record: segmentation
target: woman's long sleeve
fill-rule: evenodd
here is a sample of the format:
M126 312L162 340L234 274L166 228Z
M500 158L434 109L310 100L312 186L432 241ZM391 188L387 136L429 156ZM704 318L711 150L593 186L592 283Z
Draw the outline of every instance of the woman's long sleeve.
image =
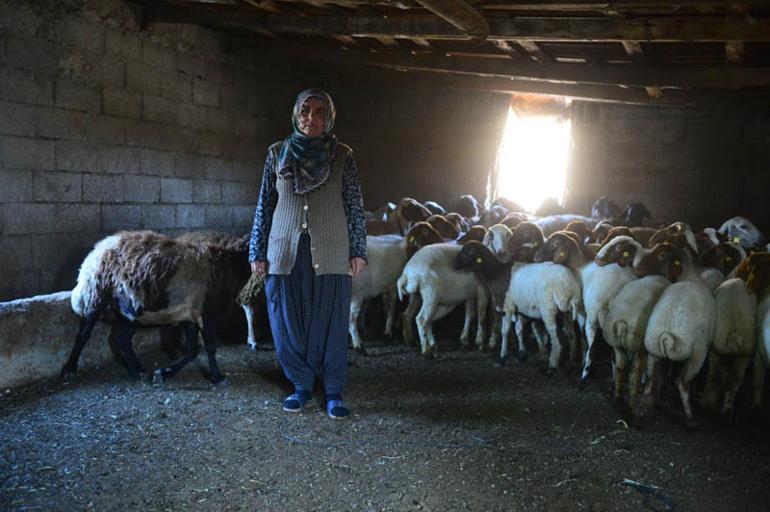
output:
M342 181L342 185L343 203L347 219L348 230L350 245L350 258L356 257L360 257L368 261L364 209L356 165L352 155L350 155L346 163Z
M278 196L276 188L276 179L274 171L273 152L268 151L264 168L261 186L251 234L249 257L250 262L267 260L267 252L268 238L272 223L272 218L277 204Z

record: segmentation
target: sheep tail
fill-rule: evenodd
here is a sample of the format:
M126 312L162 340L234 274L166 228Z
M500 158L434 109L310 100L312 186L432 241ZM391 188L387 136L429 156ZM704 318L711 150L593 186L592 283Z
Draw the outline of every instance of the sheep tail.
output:
M419 287L417 279L410 279L406 274L402 274L399 278L397 282L397 288L399 300L402 301L404 300L406 296L416 293Z
M681 347L681 344L676 336L669 332L664 332L659 336L658 340L661 352L663 353L665 357L669 359L673 359Z

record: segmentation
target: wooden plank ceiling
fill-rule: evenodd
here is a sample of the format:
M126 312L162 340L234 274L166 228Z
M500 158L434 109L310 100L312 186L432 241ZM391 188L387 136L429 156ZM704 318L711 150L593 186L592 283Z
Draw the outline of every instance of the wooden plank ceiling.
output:
M357 64L432 75L436 82L449 86L483 90L545 93L598 101L668 105L695 105L721 98L770 97L770 1L682 0L667 2L655 0L524 0L520 1L454 0L450 1L406 0L138 0L146 22L194 23L234 34L265 50L317 60Z

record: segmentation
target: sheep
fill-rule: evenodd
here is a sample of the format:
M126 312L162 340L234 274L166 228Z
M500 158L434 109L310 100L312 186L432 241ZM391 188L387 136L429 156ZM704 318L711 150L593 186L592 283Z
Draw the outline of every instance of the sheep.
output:
M453 262L463 246L446 243L427 245L421 249L409 260L397 282L399 298L403 299L407 294L412 295L419 293L422 300L422 305L416 319L421 343L421 352L426 355L430 349L436 355L437 347L431 323L452 311L455 306L464 302L466 313L465 323L460 338L461 344L467 347L471 322L473 317L473 303L475 299L478 322L475 344L481 349L483 345L488 294L486 289L472 273L455 270Z
M406 236L406 249L407 259L409 259L424 246L443 242L442 236L429 223L422 221L414 224L409 230ZM410 343L414 340L413 329L413 324L420 305L420 299L418 295L411 295L407 307L402 313L402 338L405 343Z
M565 213L564 209L557 198L553 197L545 198L534 212L534 216L540 217L560 215Z
M644 346L645 332L650 315L661 294L670 283L675 281L681 268L681 262L677 258L664 255L666 265L650 270L648 275L628 282L620 290L610 301L606 315L600 325L604 338L614 351L614 395L616 403L622 403L627 374L628 354L635 354L629 394L629 403L632 408L636 406L641 384L641 378L644 373L647 355ZM664 242L657 250L661 253L665 251L675 251L674 247ZM662 275L653 274L655 270Z
M480 216L478 224L485 227L489 227L502 221L508 215L509 211L504 208L503 206L494 205Z
M460 235L460 231L442 215L433 214L426 221L436 229L445 241L454 240Z
M504 197L498 197L492 202L492 206L502 206L510 212L525 212L525 208L520 205L514 201Z
M362 306L365 300L384 295L387 308L387 318L385 328L385 336L391 336L395 310L395 284L407 260L406 241L404 237L389 235L380 237L367 236L367 244L368 264L357 277L352 280L352 288L349 321L349 331L354 349L364 354L357 325Z
M664 359L684 362L684 367L676 381L682 403L688 428L695 428L690 398L690 384L701 368L708 353L714 333L716 309L714 296L700 277L695 265L695 252L687 248L668 251L663 255L660 249L654 249L633 265L637 274L641 278L652 272L648 268L658 268L669 258L678 258L681 262L681 272L677 282L669 286L663 291L650 316L645 333L644 345L648 355L647 382L643 396L635 412L636 419L642 420L648 416L653 398L658 396L662 379L659 369L659 360Z
M464 233L468 231L471 226L466 219L459 214L455 212L451 212L447 214L446 213L445 218L456 227L459 231Z
M240 305L244 312L247 322L248 329L247 340L247 344L252 350L256 351L259 346L259 338L256 328L256 323L255 310L266 311L265 282L265 276L259 274L253 273L236 298L236 303Z
M406 197L401 199L393 212L384 221L376 220L367 220L366 227L367 234L373 235L394 234L404 235L408 228L412 223L425 220L431 215L430 211L417 201L411 198Z
M639 227L644 225L644 218L652 219L652 218L650 213L644 204L639 202L628 204L623 216L618 222L629 227Z
M659 229L649 240L649 244L653 245L666 241L673 241L679 236L683 236L692 251L697 252L697 241L694 233L688 224L681 222L675 222L664 228Z
M594 202L591 211L591 216L596 219L611 219L609 220L619 219L622 215L622 211L618 205L610 199L604 196Z
M461 196L458 201L457 206L454 210L462 216L469 219L476 218L482 213L480 204L476 198L472 195L467 194Z
M757 294L747 287L746 281L739 278L731 278L723 282L714 293L716 308L714 334L708 356L708 378L699 402L708 410L716 410L718 406L720 390L718 374L726 359L730 361L730 367L722 370L721 383L724 388L724 396L720 413L726 418L730 418L733 409L735 396L742 381L746 370L755 352L756 338Z
M444 207L434 201L427 201L423 203L423 206L431 212L431 214L437 214L444 215L447 213Z
M396 207L395 203L389 202L384 205L378 209L374 211L365 211L364 213L366 221L381 221L386 222L391 214L395 211Z
M484 237L482 243L490 249L498 259L506 261L510 258L508 251L508 243L512 236L512 231L504 225L501 224L497 224L490 227Z
M724 242L714 246L702 253L699 259L702 266L705 267L700 270L700 276L706 283L713 292L720 286L731 273L746 257L746 252L742 247L736 244Z
M473 226L456 241L460 244L463 245L468 242L474 240L480 242L484 240L488 231L484 226L476 225Z
M131 376L137 379L147 374L133 351L131 340L138 325L160 325L181 323L186 334L187 354L170 366L156 370L154 374L155 380L161 382L171 377L196 357L198 351L197 336L201 329L209 363L210 379L215 385L227 382L215 360L216 344L212 335L210 314L205 307L207 295L216 288L215 281L217 273L212 266L223 249L176 240L148 231L122 232L108 237L97 243L82 264L71 297L72 311L84 318L72 351L61 372L63 378L76 374L80 354L100 314L108 307L115 309L118 316L117 342Z
M727 220L722 224L718 230L719 233L727 237L728 240L735 242L747 249L758 249L763 245L764 237L760 231L750 220L745 217L738 216Z
M541 230L546 237L557 231L563 230L570 222L577 221L581 221L587 226L592 229L595 227L599 220L581 215L571 214L559 214L542 217L534 221L534 222Z

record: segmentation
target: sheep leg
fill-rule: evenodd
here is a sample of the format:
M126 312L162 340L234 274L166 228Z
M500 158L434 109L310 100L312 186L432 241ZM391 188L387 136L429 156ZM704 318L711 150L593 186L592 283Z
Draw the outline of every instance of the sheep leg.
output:
M559 365L562 345L558 335L558 328L556 320L556 311L554 311L543 315L543 319L547 331L551 339L551 349L549 359L547 374L552 377Z
M686 427L691 429L697 427L697 423L693 419L692 409L690 399L690 386L691 382L700 370L707 356L707 348L695 347L692 355L686 364L677 380L677 387L678 387L686 418Z
M475 317L474 299L469 299L464 302L465 311L463 328L460 337L460 344L462 348L467 348L469 344L469 334L471 325Z
M248 332L247 343L251 350L256 351L258 346L256 339L254 323L255 324L254 310L252 306L247 304L243 304L242 306L246 319Z
M213 335L211 316L205 315L203 317L203 323L202 336L207 354L209 365L209 378L214 385L226 385L227 383L225 377L220 370L215 356L217 347L216 341Z
M410 344L414 342L414 337L413 326L417 312L420 307L420 297L416 294L409 295L409 302L407 308L402 314L402 337L404 342Z
M496 348L500 338L501 332L501 321L502 317L494 308L490 308L489 318L491 318L492 326L491 332L489 337L488 344L489 348L492 349Z
M562 332L568 341L569 353L569 366L573 368L577 357L577 339L575 329L575 323L570 313L562 313Z
M362 349L362 344L357 324L359 315L362 309L363 299L355 296L351 300L349 318L349 328L348 330L351 337L354 349L361 351Z
M635 403L634 412L635 420L637 423L648 418L651 412L656 399L658 397L663 380L660 365L660 359L652 354L648 354L647 375L647 383L646 383L643 396Z
M172 378L185 366L196 358L199 352L198 337L198 328L196 324L189 321L181 323L183 329L185 334L186 348L186 354L172 363L172 364L166 367L155 369L153 376L153 383L162 385L166 381Z
M119 349L124 358L128 371L131 377L136 379L141 377L146 374L146 370L142 366L133 349L132 343L132 339L137 327L134 323L121 318L117 320L118 325L116 339Z
M526 324L531 322L521 315L517 315L515 325L515 333L518 342L518 346L517 359L519 363L524 363L527 359L527 351L524 342L524 332Z
M718 380L718 376L720 372L720 356L711 350L708 356L708 369L706 383L699 399L701 406L705 409L711 412L715 412L719 405L719 396L720 392Z
M743 380L747 368L752 358L744 355L743 357L736 357L734 362L728 379L725 384L724 400L721 411L721 414L725 416L731 416L733 410L735 398L739 388Z
M477 330L475 343L479 350L483 350L484 346L483 342L486 335L486 320L489 303L489 296L485 287L482 286L478 289L476 302L477 326Z
M535 320L531 321L532 332L533 332L538 346L539 352L543 355L547 354L547 349L548 335L542 322Z
M753 382L752 405L752 409L755 411L759 411L762 402L763 394L763 390L766 371L766 368L761 355L759 346L758 346L753 359Z
M438 305L434 297L430 295L422 296L422 306L416 318L417 327L421 345L421 353L424 355L428 354L429 350L436 350L436 341L433 333L432 326L433 318Z
M592 357L591 350L597 333L596 326L593 322L590 321L586 323L586 333L587 343L585 351L583 370L582 369L581 380L584 381L588 378L591 365L592 365Z
M623 402L624 391L626 383L627 369L627 358L625 352L621 348L613 347L615 357L614 398L616 402Z
M509 333L512 321L514 317L511 313L506 311L503 316L501 323L501 346L499 362L501 366L504 364L507 358L508 354L508 347Z
M92 313L87 314L85 318L81 320L79 332L77 336L71 353L67 361L63 367L60 374L60 378L65 379L69 378L77 373L77 366L82 351L92 332L100 313L100 309Z
M645 370L647 355L647 351L643 349L635 354L635 358L633 364L630 382L629 399L629 404L634 408L639 397L642 376Z
M383 294L383 300L387 313L384 335L386 339L393 340L393 325L395 321L396 304L397 302L395 292L391 290Z

